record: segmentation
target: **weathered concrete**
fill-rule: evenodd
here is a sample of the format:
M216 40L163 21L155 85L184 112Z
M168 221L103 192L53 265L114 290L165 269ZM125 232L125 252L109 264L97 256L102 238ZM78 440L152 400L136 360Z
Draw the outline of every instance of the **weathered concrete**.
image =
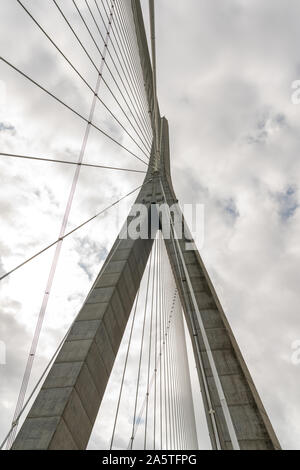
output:
M117 250L113 247L107 267L102 270L83 306L27 417L14 444L14 449L36 449L69 448L84 449L87 444L109 377L146 264L152 245L152 240L118 240Z

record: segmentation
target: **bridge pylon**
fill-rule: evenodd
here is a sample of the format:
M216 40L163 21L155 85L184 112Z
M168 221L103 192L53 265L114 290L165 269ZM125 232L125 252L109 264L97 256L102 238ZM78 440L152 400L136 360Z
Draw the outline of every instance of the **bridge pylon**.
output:
M159 223L151 237L134 239L124 237L124 230L133 219L130 213L126 222L115 242L36 398L13 444L13 449L55 450L62 449L86 449L119 348L151 251L156 230L164 229ZM196 247L189 249L194 240L186 229L182 238L177 237L175 225L171 222L170 237L164 238L166 248L190 335L198 374L212 448L227 450L233 449L252 450L280 449L279 443L244 360L203 262ZM170 167L170 154L168 121L159 115L155 117L155 113L159 113L153 86L153 76L141 8L139 0L132 0L131 5L149 109L152 119L153 130L159 128L159 163L154 143L146 176L135 203L144 205L148 210L143 222L148 226L154 204L158 210L160 219L175 206L186 227L172 183Z

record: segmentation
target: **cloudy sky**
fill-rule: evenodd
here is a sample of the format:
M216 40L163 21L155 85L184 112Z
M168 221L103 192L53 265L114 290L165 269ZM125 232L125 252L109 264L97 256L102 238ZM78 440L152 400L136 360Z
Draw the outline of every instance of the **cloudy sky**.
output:
M298 0L189 0L185 1L157 0L157 34L158 90L161 112L169 119L173 183L181 203L201 203L205 205L205 240L201 252L244 356L282 446L289 449L300 449L300 363L292 362L293 346L300 337L299 306L299 232L300 228L299 185L300 107L292 103L292 83L300 78L300 63L298 47L300 36L298 24L300 6ZM57 238L74 172L73 166L18 160L0 156L0 272L4 273ZM0 61L0 152L15 153L77 161L86 124ZM113 210L65 240L52 291L32 380L33 384L81 305L122 223L121 214ZM1 437L5 434L11 420L33 332L53 254L51 250L1 283L0 296L0 340L6 344L6 365L0 365ZM1 55L87 117L91 104L91 94L16 1L2 0L0 27ZM82 168L68 225L70 230L141 183L143 174ZM51 1L23 0L25 4L94 88L97 76L94 69ZM144 170L144 165L92 129L85 154L85 162ZM95 114L95 123L139 156L143 155L98 103ZM59 1L95 60L99 60L99 55L78 17L71 0ZM122 120L121 114L101 84L101 96ZM205 449L209 445L203 433L200 437L200 447ZM133 196L121 205L123 213L133 200ZM86 15L85 1L81 0L77 4ZM147 0L141 2L147 14Z

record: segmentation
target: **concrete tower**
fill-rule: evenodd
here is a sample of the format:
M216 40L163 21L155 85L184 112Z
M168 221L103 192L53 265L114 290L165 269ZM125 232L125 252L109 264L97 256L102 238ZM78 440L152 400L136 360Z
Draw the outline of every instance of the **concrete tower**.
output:
M13 445L13 449L85 449L87 445L140 283L153 245L153 238L132 240L118 237L115 242L107 259L77 317L75 322L58 355ZM188 250L185 243L193 241L185 230L185 238L177 240L173 237L164 240L190 334L195 357L210 436L213 449L280 449L280 446L232 332L202 260L197 250ZM148 171L136 202L147 206L149 214L144 223L148 223L152 204L173 206L177 200L171 181L168 121L160 117L157 106L159 126L160 153L158 162L154 147L150 160ZM153 85L152 69L140 4L140 0L132 0L132 8L146 92L154 130L156 101ZM132 221L129 215L127 223Z

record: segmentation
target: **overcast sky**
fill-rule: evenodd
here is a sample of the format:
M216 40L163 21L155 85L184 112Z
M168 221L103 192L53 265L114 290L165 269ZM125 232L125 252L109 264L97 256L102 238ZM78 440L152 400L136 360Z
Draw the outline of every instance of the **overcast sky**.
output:
M300 63L298 47L300 40L299 22L300 6L297 0L190 0L182 1L156 0L158 91L161 112L168 118L170 127L172 173L175 190L181 202L205 204L205 241L201 252L252 376L283 448L300 449L300 365L292 362L292 344L300 339L299 238L300 225L299 186L300 107L291 103L292 82L300 78ZM0 274L5 272L57 238L74 172L74 167L49 163L21 161L0 156ZM0 61L0 151L77 161L86 124ZM34 382L80 307L122 223L115 209L64 242L33 375ZM53 254L51 250L1 283L0 298L0 338L7 346L6 365L0 365L1 437L5 434L11 420L33 332ZM90 113L91 97L90 92L59 55L15 0L2 0L0 27L0 54L86 116ZM83 168L80 177L68 226L71 229L141 183L144 175ZM52 1L23 1L93 87L97 78L94 70L56 10ZM98 131L92 129L84 161L143 170L143 164L105 139ZM95 122L134 152L141 154L101 107L97 104ZM70 0L64 0L61 4L95 59L99 61L96 50L79 20ZM101 87L102 97L113 107L105 88ZM123 211L134 200L133 196L122 205ZM200 445L204 449L209 444L203 435ZM146 13L148 1L142 1ZM84 9L84 0L77 2Z

